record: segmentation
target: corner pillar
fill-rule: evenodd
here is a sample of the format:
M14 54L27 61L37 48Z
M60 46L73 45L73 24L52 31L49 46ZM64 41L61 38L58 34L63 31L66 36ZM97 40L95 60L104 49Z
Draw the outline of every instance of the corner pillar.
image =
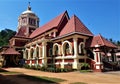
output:
M74 57L73 69L78 69L78 46L77 41L78 39L77 38L73 38L74 46L74 55L75 59Z
M95 58L94 56L95 60L95 62L96 62L94 66L94 71L97 72L102 72L103 68L103 64L101 60L101 52L99 48L100 48L100 45L95 45L94 54Z

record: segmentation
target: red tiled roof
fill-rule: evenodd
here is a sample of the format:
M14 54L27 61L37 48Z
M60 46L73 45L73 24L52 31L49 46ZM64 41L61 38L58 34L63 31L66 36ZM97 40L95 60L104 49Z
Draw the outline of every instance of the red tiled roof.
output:
M2 55L20 55L20 53L13 48L9 47L11 48L8 48L4 53L3 51Z
M25 37L26 35L25 36L26 28L27 27L21 27L16 35L17 36Z
M68 22L62 30L59 35L60 36L74 32L78 32L82 34L93 36L93 35L87 27L80 21L78 17L74 15Z
M58 26L62 18L66 12L65 12L61 14L52 20L47 23L41 27L36 29L30 36L30 38L32 38L43 33L45 33L45 32Z
M91 47L93 47L98 44L102 46L105 46L113 48L117 48L114 44L107 40L103 37L100 35L96 36L94 36L92 40Z

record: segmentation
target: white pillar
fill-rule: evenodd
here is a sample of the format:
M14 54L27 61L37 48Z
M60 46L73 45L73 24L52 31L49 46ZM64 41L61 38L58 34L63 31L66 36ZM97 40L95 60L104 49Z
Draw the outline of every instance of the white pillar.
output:
M101 59L101 56L100 45L95 45L96 49L94 49L95 59L95 65L94 69L95 67L94 71L99 72L101 72L103 69L103 65L100 59Z
M42 56L43 60L42 58L42 65L43 63L46 67L47 65L47 58L46 54L47 56L46 51L46 42L42 42L42 53L43 51Z
M49 36L51 36L51 33L49 33Z
M32 59L30 57L30 49L28 49L28 59Z
M62 59L63 57L61 64L61 68L64 68L64 58L65 56L63 44L64 41L62 41L62 49L61 47L62 51L61 54L62 52Z
M28 58L30 62L29 65L32 66L32 61L31 54L30 50L31 52L31 47L28 51Z
M23 54L23 58L26 59L26 54L25 50L22 50Z
M56 33L55 31L53 36L56 37Z
M33 54L33 59L35 59L36 55L36 49L35 47Z
M74 44L74 56L77 57L78 53L78 47L77 42L77 38L73 38Z
M64 59L62 59L61 68L64 68Z
M46 43L44 42L42 42L42 50L43 54L42 52L42 57L45 58L46 56Z
M78 48L77 41L78 39L77 38L73 38L74 44L74 54L75 60L74 58L73 68L76 69L78 68L77 64L78 66L78 58L77 60L78 52Z

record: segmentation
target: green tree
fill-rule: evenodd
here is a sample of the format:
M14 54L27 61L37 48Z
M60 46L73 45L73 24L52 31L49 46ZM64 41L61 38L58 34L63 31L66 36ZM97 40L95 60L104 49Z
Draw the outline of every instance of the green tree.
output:
M117 45L120 46L120 41L117 41Z
M10 38L16 34L16 32L10 29L3 29L5 30L1 30L0 33L0 46L8 45L9 41Z

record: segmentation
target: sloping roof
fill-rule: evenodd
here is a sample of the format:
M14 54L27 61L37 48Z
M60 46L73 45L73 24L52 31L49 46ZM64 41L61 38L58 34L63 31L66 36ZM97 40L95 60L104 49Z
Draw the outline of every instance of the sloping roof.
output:
M45 32L58 26L62 18L66 12L65 12L61 14L52 20L47 23L41 27L36 29L30 36L30 38L32 38L43 33L45 33Z
M5 51L1 54L3 55L20 55L20 53L13 48L11 47L9 48Z
M98 36L94 36L92 40L91 47L93 47L98 44L102 46L105 46L113 48L117 48L118 47L114 45L114 44L107 40L99 34Z
M60 36L74 32L79 32L81 34L93 36L93 35L89 29L80 21L78 17L74 15L74 16L71 17L71 18L62 30L59 35Z
M27 27L21 27L18 32L17 34L16 32L16 36L18 36L25 37L26 35L25 36L26 28Z

